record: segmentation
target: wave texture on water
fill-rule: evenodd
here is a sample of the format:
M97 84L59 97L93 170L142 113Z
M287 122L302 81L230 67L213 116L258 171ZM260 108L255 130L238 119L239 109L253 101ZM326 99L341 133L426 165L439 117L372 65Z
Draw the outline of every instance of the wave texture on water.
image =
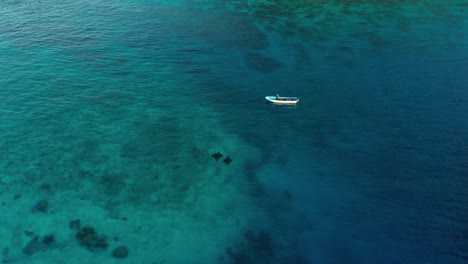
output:
M298 1L83 1L5 1L0 2L0 195L2 218L0 248L2 261L10 263L114 263L116 256L134 263L467 263L468 228L468 138L466 74L468 55L467 5L462 1ZM286 108L265 103L263 97L276 94L301 97L299 105ZM217 161L211 156L218 151L224 155ZM233 160L229 165L224 162L228 155Z

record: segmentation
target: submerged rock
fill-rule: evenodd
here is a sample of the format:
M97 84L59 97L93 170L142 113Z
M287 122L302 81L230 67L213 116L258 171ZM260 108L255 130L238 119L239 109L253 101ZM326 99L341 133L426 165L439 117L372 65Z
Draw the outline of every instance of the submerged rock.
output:
M30 256L40 251L42 251L48 249L55 240L55 236L52 234L51 234L44 236L41 240L39 235L35 235L31 240L22 250L23 254Z
M105 250L108 246L107 238L103 235L98 235L98 234L93 227L88 226L80 229L76 235L76 237L78 240L81 246L91 251Z
M54 241L55 243L55 236L52 234L44 236L42 240L43 244L48 245L53 243Z
M23 254L30 256L34 254L43 249L43 247L42 243L40 243L39 239L39 235L35 235L31 240L22 250Z
M120 259L127 258L128 256L128 249L127 247L122 245L115 248L112 252L112 256L115 258Z
M33 236L34 234L34 232L28 231L24 231L24 234L29 237Z

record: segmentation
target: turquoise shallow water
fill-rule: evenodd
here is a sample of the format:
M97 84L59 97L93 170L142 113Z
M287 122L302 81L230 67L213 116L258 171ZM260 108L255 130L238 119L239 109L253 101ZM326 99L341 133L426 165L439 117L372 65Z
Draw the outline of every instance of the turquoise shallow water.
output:
M466 71L468 67L468 5L463 1L305 1L290 3L283 1L67 1L30 1L1 1L0 8L0 210L3 219L0 228L1 260L7 263L423 263L467 263L468 238L468 96ZM268 105L262 97L278 93L302 98L297 108ZM120 245L126 246L129 255L118 260L114 251ZM217 162L210 156L219 150L224 156ZM233 159L229 166L221 162L228 154Z

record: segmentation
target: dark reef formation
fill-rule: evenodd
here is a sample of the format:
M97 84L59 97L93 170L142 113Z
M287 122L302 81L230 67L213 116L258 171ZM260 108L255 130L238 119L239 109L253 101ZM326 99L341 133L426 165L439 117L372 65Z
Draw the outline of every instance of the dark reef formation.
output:
M42 200L38 202L37 202L34 207L34 210L42 213L47 213L48 211L49 204L48 203L46 200Z
M69 221L69 228L74 231L77 231L75 236L79 243L81 247L93 252L98 252L105 251L109 246L108 239L106 235L99 234L93 227L87 226L81 227L81 223L80 219L78 219ZM118 259L123 259L128 257L129 251L127 246L121 245L115 248L111 253L111 256ZM116 236L112 240L117 241L119 240ZM44 242L46 238L45 236ZM127 219L126 217L123 218ZM47 239L50 240L50 238Z
M42 242L45 245L49 245L53 243L54 241L55 243L55 236L51 234L52 235L47 235L43 237Z
M79 230L81 226L81 221L78 219L74 220L73 220L69 222L69 228L73 230Z
M226 253L229 258L230 262L236 264L242 264L273 263L273 259L275 256L274 248L275 249L273 240L270 234L266 231L262 231L255 233L252 231L247 231L244 235L244 240L240 243L234 248L230 247L226 249Z
M23 254L30 256L38 252L47 250L48 249L52 246L55 241L55 236L52 234L48 234L50 235L45 235L41 240L39 235L35 235L35 236L31 238L30 243L29 241L22 250Z
M123 259L128 257L128 248L125 246L122 245L117 247L112 251L111 255L115 258L119 259Z
M95 230L94 228L90 226L85 226L87 227L80 228L76 235L77 240L78 240L80 245L85 248L91 251L95 251L106 250L108 247L107 237L103 235L99 235Z

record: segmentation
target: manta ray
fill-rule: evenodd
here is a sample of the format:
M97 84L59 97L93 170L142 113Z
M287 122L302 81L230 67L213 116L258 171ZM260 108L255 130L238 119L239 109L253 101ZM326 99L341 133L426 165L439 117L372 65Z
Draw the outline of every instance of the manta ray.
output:
M219 152L212 154L212 157L217 161L223 156L220 152Z
M227 158L222 161L227 165L229 165L232 161L232 160L229 155L226 157Z

